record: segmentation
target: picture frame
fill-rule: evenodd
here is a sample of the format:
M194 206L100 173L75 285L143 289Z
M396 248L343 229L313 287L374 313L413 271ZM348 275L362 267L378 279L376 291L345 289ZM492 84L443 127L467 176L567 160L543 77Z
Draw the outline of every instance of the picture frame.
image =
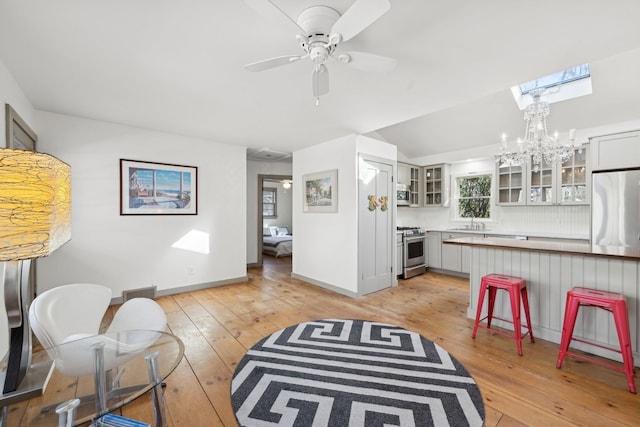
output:
M325 171L303 175L302 179L303 183L303 212L311 212L332 213L338 211L338 169Z
M120 159L120 215L197 215L198 198L197 193L197 167L126 159Z

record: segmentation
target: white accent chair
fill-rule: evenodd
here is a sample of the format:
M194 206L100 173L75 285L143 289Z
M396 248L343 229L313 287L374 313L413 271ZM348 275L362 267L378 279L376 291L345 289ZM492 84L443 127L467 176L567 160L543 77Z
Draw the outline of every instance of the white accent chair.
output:
M154 300L146 298L136 298L126 301L118 310L104 334L100 330L103 317L111 301L112 290L105 286L94 284L69 284L50 289L37 296L33 301L29 309L29 318L32 330L54 363L55 368L64 375L76 377L96 374L95 344L103 345L103 371L107 373L131 359L155 342L160 335L166 328L167 320L164 311ZM110 396L118 391L118 375L106 391ZM98 395L98 383L96 379L96 395ZM157 335L148 331L158 331Z

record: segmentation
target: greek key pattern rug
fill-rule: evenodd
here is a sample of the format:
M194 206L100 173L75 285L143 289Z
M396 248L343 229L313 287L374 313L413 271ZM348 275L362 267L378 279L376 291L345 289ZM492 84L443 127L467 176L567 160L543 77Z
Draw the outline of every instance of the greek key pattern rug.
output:
M396 326L361 320L327 319L298 324L279 331L263 339L250 349L236 368L232 382L232 405L240 426L359 427L482 426L485 415L481 394L475 382L460 363L439 346L415 333Z

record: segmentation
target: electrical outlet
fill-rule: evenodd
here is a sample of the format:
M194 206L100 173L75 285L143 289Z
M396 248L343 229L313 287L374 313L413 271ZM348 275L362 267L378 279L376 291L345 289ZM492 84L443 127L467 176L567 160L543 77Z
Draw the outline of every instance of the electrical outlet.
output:
M188 266L187 269L187 275L189 276L193 276L195 272L194 270L195 270L193 266Z

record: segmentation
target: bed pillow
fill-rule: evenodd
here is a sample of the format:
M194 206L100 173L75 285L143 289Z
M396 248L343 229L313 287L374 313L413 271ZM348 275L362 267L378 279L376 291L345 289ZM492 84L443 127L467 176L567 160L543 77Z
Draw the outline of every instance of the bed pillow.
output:
M277 227L277 236L289 235L289 232L288 227L284 226L286 227Z
M263 236L272 236L272 231L271 227L264 227L263 230Z

